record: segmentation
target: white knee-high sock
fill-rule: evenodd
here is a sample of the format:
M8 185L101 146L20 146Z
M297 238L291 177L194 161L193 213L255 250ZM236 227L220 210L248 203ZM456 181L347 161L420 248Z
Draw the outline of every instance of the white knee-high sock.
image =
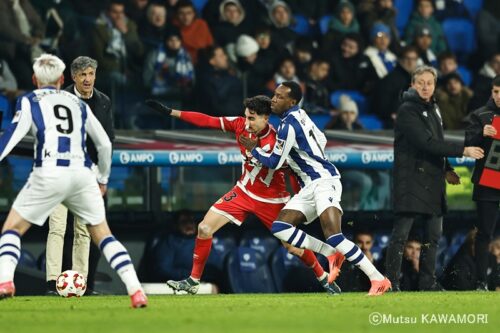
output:
M123 282L126 286L129 295L132 295L142 288L137 276L134 266L128 253L124 246L112 236L108 236L100 242L99 247L103 253L111 267L117 272Z
M14 277L14 273L20 257L21 252L21 248L20 235L16 231L12 230L8 230L1 234L0 239L0 283L11 281L13 281Z
M280 221L275 221L272 225L271 232L279 239L287 243L296 247L304 249L308 249L314 252L319 253L325 256L330 256L336 252L335 248L323 242L316 238L309 235L303 231L299 229L288 223Z
M343 234L339 233L331 236L327 239L327 243L334 247L341 253L345 256L347 260L358 267L368 276L370 280L382 280L385 278L366 257L362 252L360 248L351 241L345 238Z

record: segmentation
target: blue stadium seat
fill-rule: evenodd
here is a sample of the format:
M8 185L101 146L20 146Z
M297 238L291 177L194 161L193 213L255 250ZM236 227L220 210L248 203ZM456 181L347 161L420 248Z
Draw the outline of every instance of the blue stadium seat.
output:
M383 248L379 246L373 246L371 249L371 251L373 258L375 262L379 261L382 257Z
M266 262L261 254L252 248L244 247L240 247L230 253L228 257L227 264L228 281L231 289L234 293L272 293L277 292L273 281L271 272Z
M240 242L240 246L252 248L260 253L266 261L270 258L271 254L281 245L278 239L272 236L268 232L253 231L249 231L243 235Z
M394 0L394 6L397 10L396 22L396 26L398 29L401 36L403 36L405 30L410 17L413 11L414 5L414 0Z
M273 254L271 258L271 268L273 279L278 293L284 292L284 281L286 277L289 270L294 267L298 268L302 268L309 269L301 262L299 258L287 252L287 250L283 247L279 247Z
M319 29L320 31L323 35L327 33L329 28L330 22L332 18L332 15L325 15L320 18L318 25L319 25Z
M340 103L340 99L341 95L348 95L351 99L355 101L358 107L359 113L360 115L365 114L368 112L368 106L366 98L363 94L357 91L353 90L338 90L333 92L330 96L330 101L332 105L336 108L338 108Z
M1 128L2 130L6 128L10 123L12 119L11 105L7 97L1 94L0 95L0 112L2 115L2 119Z
M381 120L375 115L360 115L358 119L365 129L370 130L380 130L383 128L383 124Z
M478 13L479 13L483 6L483 0L463 0L463 3L466 8L468 11L472 19L475 19Z
M11 165L14 171L13 184L14 191L19 191L23 187L27 180L33 168L33 158L24 158L12 156L8 156L8 161Z
M293 18L292 22L291 29L298 34L301 35L305 36L310 35L312 30L306 17L302 15L294 15Z
M25 249L21 249L20 257L18 263L18 265L35 269L37 269L37 261L33 254Z
M472 82L472 74L470 70L463 66L458 66L457 71L458 73L461 77L465 84L465 85L470 87Z
M382 249L388 246L390 239L390 234L388 233L376 233L374 237L374 246L380 247Z
M470 20L461 18L448 18L442 22L442 28L447 39L450 50L457 55L457 57L460 63L464 63L469 55L474 52L476 45L475 25Z
M219 270L223 270L225 260L228 254L236 248L236 243L234 238L226 237L221 238L221 237L214 236L213 239L211 252L207 261L207 266L212 266Z
M197 12L197 13L201 14L203 9L204 9L205 5L207 4L209 0L192 0L192 2Z
M131 174L131 168L129 167L112 167L111 173L110 175L108 187L113 189L120 190L124 190L125 186L125 180L128 179Z

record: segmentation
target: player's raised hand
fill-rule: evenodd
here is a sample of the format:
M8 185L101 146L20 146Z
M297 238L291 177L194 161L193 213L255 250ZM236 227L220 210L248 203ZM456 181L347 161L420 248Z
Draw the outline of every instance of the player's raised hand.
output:
M257 145L258 141L257 139L255 140L250 138L240 134L239 139L240 144L244 146L248 151L252 151Z
M173 109L161 103L156 100L149 99L145 101L145 103L146 105L154 110L163 114L170 115L172 114Z

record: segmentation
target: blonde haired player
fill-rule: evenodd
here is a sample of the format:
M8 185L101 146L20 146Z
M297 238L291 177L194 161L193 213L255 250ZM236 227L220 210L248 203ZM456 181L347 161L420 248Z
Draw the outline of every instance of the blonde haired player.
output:
M20 238L33 224L41 226L56 206L62 203L87 226L92 239L98 245L111 266L118 274L126 286L134 308L147 306L147 300L139 281L127 250L112 235L105 218L104 202L101 193L105 193L111 165L111 143L104 130L87 105L76 96L60 89L64 81L63 72L66 66L58 57L48 54L44 54L35 60L33 80L38 89L20 98L17 103L15 115L12 122L0 139L0 161L5 157L29 131L35 137L34 154L34 167L25 185L18 195L3 226L0 238L0 299L14 296L15 291L14 280L14 272L20 256ZM92 164L85 147L87 133L95 144L99 156L97 180L90 168Z

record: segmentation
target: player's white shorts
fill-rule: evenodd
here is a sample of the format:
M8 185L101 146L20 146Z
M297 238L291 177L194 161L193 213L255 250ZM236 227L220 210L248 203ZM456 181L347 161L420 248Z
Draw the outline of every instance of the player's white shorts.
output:
M26 220L31 223L37 225L42 226L57 205L62 203L76 216L85 224L95 225L99 224L105 220L105 213L104 202L94 172L87 168L74 168L54 167L52 168L42 167L33 169L26 183L18 195L12 207Z
M299 191L299 193L293 196L283 209L297 210L303 213L307 220L304 224L307 224L313 221L326 209L330 207L337 207L343 214L343 211L340 205L342 190L342 185L339 178L331 178L327 179L317 179L307 185Z

